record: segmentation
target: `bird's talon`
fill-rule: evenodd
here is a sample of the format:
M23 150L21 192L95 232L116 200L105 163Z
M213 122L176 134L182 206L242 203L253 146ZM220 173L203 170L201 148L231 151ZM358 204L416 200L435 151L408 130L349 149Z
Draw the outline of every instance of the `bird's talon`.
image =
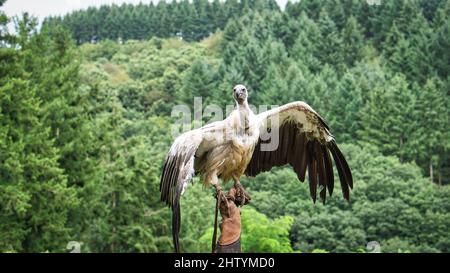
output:
M226 202L227 201L227 197L225 193L224 193L222 189L218 189L216 192L216 197L215 195L216 199L218 199L222 204L222 202Z
M236 203L240 205L241 206L243 206L249 203L251 199L251 198L245 191L243 187L240 183L235 183L236 195Z

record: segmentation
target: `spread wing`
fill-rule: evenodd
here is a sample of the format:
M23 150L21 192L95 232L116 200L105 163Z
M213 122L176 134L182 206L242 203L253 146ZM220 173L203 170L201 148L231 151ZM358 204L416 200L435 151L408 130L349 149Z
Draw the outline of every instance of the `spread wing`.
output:
M162 172L160 183L161 201L165 202L171 208L173 213L172 220L172 232L174 245L176 252L180 252L178 239L180 230L181 217L180 210L180 198L195 173L194 166L195 158L200 157L214 147L221 144L220 133L224 125L220 122L214 122L199 129L193 130L185 133L176 138L167 155Z
M321 199L325 203L327 189L331 197L334 186L334 176L331 156L333 157L338 173L344 198L349 200L349 192L353 185L352 175L346 160L337 145L325 120L307 104L303 102L293 102L257 115L260 131L260 138L255 148L250 162L245 172L249 176L255 176L260 173L269 170L273 167L290 164L296 173L299 180L304 182L307 169L311 197L315 203L318 185ZM278 132L278 144L276 137Z

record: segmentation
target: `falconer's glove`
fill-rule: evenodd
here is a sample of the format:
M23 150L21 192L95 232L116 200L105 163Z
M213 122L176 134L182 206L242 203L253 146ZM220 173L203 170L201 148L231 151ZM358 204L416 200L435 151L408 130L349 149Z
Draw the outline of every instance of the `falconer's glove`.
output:
M221 200L219 207L222 218L220 225L221 235L220 235L216 250L217 253L240 253L241 251L240 239L241 227L241 222L240 211L235 202L236 193L236 189L232 187L229 192L226 196L226 200Z

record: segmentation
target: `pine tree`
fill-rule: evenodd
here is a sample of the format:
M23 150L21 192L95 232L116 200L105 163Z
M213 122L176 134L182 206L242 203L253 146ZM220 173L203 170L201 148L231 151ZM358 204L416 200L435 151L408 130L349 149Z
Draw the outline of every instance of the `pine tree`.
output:
M132 6L129 4L124 3L119 7L120 11L120 12L117 19L119 22L120 29L119 30L119 35L114 40L120 39L124 40L128 40L139 36L136 32L136 28L132 26Z
M194 6L191 4L187 0L182 2L183 4L180 9L180 11L182 15L182 21L180 21L181 27L182 36L184 40L188 41L192 41L195 39L196 31L196 23L197 13Z
M407 57L408 71L407 75L411 81L416 81L422 84L426 83L426 79L435 75L435 69L429 60L433 58L431 48L430 41L433 41L434 37L433 32L425 18L419 12L410 23L408 32L410 36L408 39L411 53Z
M212 90L214 90L213 86L214 84L214 75L210 64L204 59L197 59L192 65L183 80L183 86L180 92L179 96L182 102L188 105L193 105L193 97L202 97L204 105L208 103Z
M112 7L105 5L101 5L98 9L94 16L99 23L97 33L94 35L102 39L108 39L109 31L107 24L111 19L108 16L110 12L111 8ZM86 42L90 42L90 40L93 37L89 37L89 40L85 41ZM77 41L77 45L78 44L82 43L79 41ZM69 30L74 31L72 29L68 28ZM69 17L70 19L70 14Z
M430 78L423 87L416 85L415 87L419 102L414 109L414 115L418 125L411 138L414 143L414 151L418 162L424 169L428 169L428 173L432 181L440 182L442 178L439 178L441 166L443 165L445 156L450 148L450 143L447 130L450 126L448 103L444 98L446 97L444 86L437 78Z
M47 113L42 100L39 95L40 89L24 68L29 69L28 63L41 63L37 60L44 56L29 54L31 40L40 39L40 35L31 30L36 26L33 19L25 15L19 23L19 34L20 50L12 50L8 48L0 48L1 55L8 58L8 67L1 66L0 109L1 120L0 125L0 146L2 151L0 157L0 179L2 183L0 187L0 199L2 203L0 217L0 250L7 251L42 252L47 251L63 251L70 238L70 228L67 224L68 214L77 207L78 201L75 190L67 186L67 177L59 164L60 156L60 150L56 147L50 128L45 121Z
M254 103L257 105L269 105L267 106L276 105L283 105L286 101L284 96L288 91L288 84L283 78L283 74L280 70L280 67L273 63L271 63L267 68L266 72L266 76L261 83L260 88L253 96L252 101Z
M305 88L305 93L301 95L303 96L303 100L313 107L314 109L318 109L319 113L327 120L332 108L332 100L324 100L323 98L331 97L335 97L336 87L336 82L338 82L338 77L337 73L331 65L325 64L319 73L314 74L309 80L310 80Z
M388 66L395 72L400 72L410 76L411 71L410 70L411 68L408 63L413 54L411 48L409 41L405 37L402 32L398 29L396 24L395 23L387 34L386 39L383 43L383 56L386 61Z
M299 23L302 27L294 44L291 50L292 57L296 60L300 60L313 72L319 71L322 64L316 55L318 55L316 46L321 38L320 30L316 24L311 20L307 17L306 13L302 13L299 19Z
M362 94L362 90L353 72L347 71L343 76L334 90L332 90L332 94L333 100L331 100L331 108L328 114L328 120L335 136L339 136L339 142L351 142L357 139L357 132L361 130L361 111L364 105Z
M347 18L349 18L348 10L345 9L344 4L345 1L339 0L333 0L329 1L326 1L326 5L325 8L327 12L339 31L343 29L346 24L347 20Z
M358 62L362 58L363 50L363 38L362 29L355 18L356 17L351 16L347 21L343 29L341 34L342 38L342 44L343 50L342 54L344 55L344 60L347 66L353 66L357 60Z
M409 62L413 57L413 52L409 41L405 39L403 35L401 35L395 47L392 52L392 55L388 59L388 65L392 70L396 72L400 72L408 76L412 74L412 68L413 67L409 66Z
M393 12L394 17L395 15L394 22L402 33L404 33L407 35L411 34L410 33L409 31L410 27L411 19L412 15L413 17L418 15L422 16L422 12L419 6L418 1L399 1L394 4L396 6L394 11Z
M415 107L417 99L415 93L410 90L404 76L397 74L388 81L385 86L373 90L369 96L369 100L364 107L361 113L363 130L358 132L361 139L378 147L383 153L397 155L401 161L414 159L415 153L414 148L414 144L409 142L411 137L418 124L414 119L413 110Z
M120 32L121 27L120 26L119 16L120 12L119 7L114 4L109 7L109 12L105 19L105 23L104 36L97 37L97 39L104 39L117 40L121 33ZM96 37L90 37L93 39Z
M212 25L210 21L209 20L207 12L208 10L208 5L209 5L207 0L194 0L193 5L196 11L195 21L194 22L195 26L196 26L194 30L195 34L193 38L193 39L197 41L202 39L205 37L209 36L210 32L212 33Z
M450 3L447 1L445 6L439 9L438 9L434 24L435 37L432 42L431 47L433 54L434 65L440 77L446 79L449 75L450 65L448 60L450 59L450 54L448 49L450 46L450 18L448 15L450 11Z
M336 67L338 71L343 62L342 53L341 55L342 47L342 39L339 35L339 33L334 22L330 18L328 14L325 10L322 10L319 16L318 25L321 35L321 37L316 46L317 53L316 57L323 63L328 63Z
M275 35L278 38L283 42L287 49L291 49L294 44L297 37L299 33L302 28L302 26L299 21L294 19L290 17L285 13L276 13L274 17L273 23L274 27Z

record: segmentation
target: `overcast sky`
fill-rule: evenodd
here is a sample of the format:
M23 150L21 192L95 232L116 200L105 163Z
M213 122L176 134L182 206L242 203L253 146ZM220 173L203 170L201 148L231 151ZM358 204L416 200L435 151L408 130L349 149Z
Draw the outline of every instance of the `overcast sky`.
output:
M141 2L143 3L158 2L158 0L7 0L3 7L1 9L9 16L18 15L25 11L37 17L41 20L47 16L52 15L63 15L73 10L84 9L90 6L99 6L103 4L110 4L114 3L118 4L125 3L130 3L137 4ZM276 0L281 7L284 7L288 0ZM169 0L165 1L169 3Z

